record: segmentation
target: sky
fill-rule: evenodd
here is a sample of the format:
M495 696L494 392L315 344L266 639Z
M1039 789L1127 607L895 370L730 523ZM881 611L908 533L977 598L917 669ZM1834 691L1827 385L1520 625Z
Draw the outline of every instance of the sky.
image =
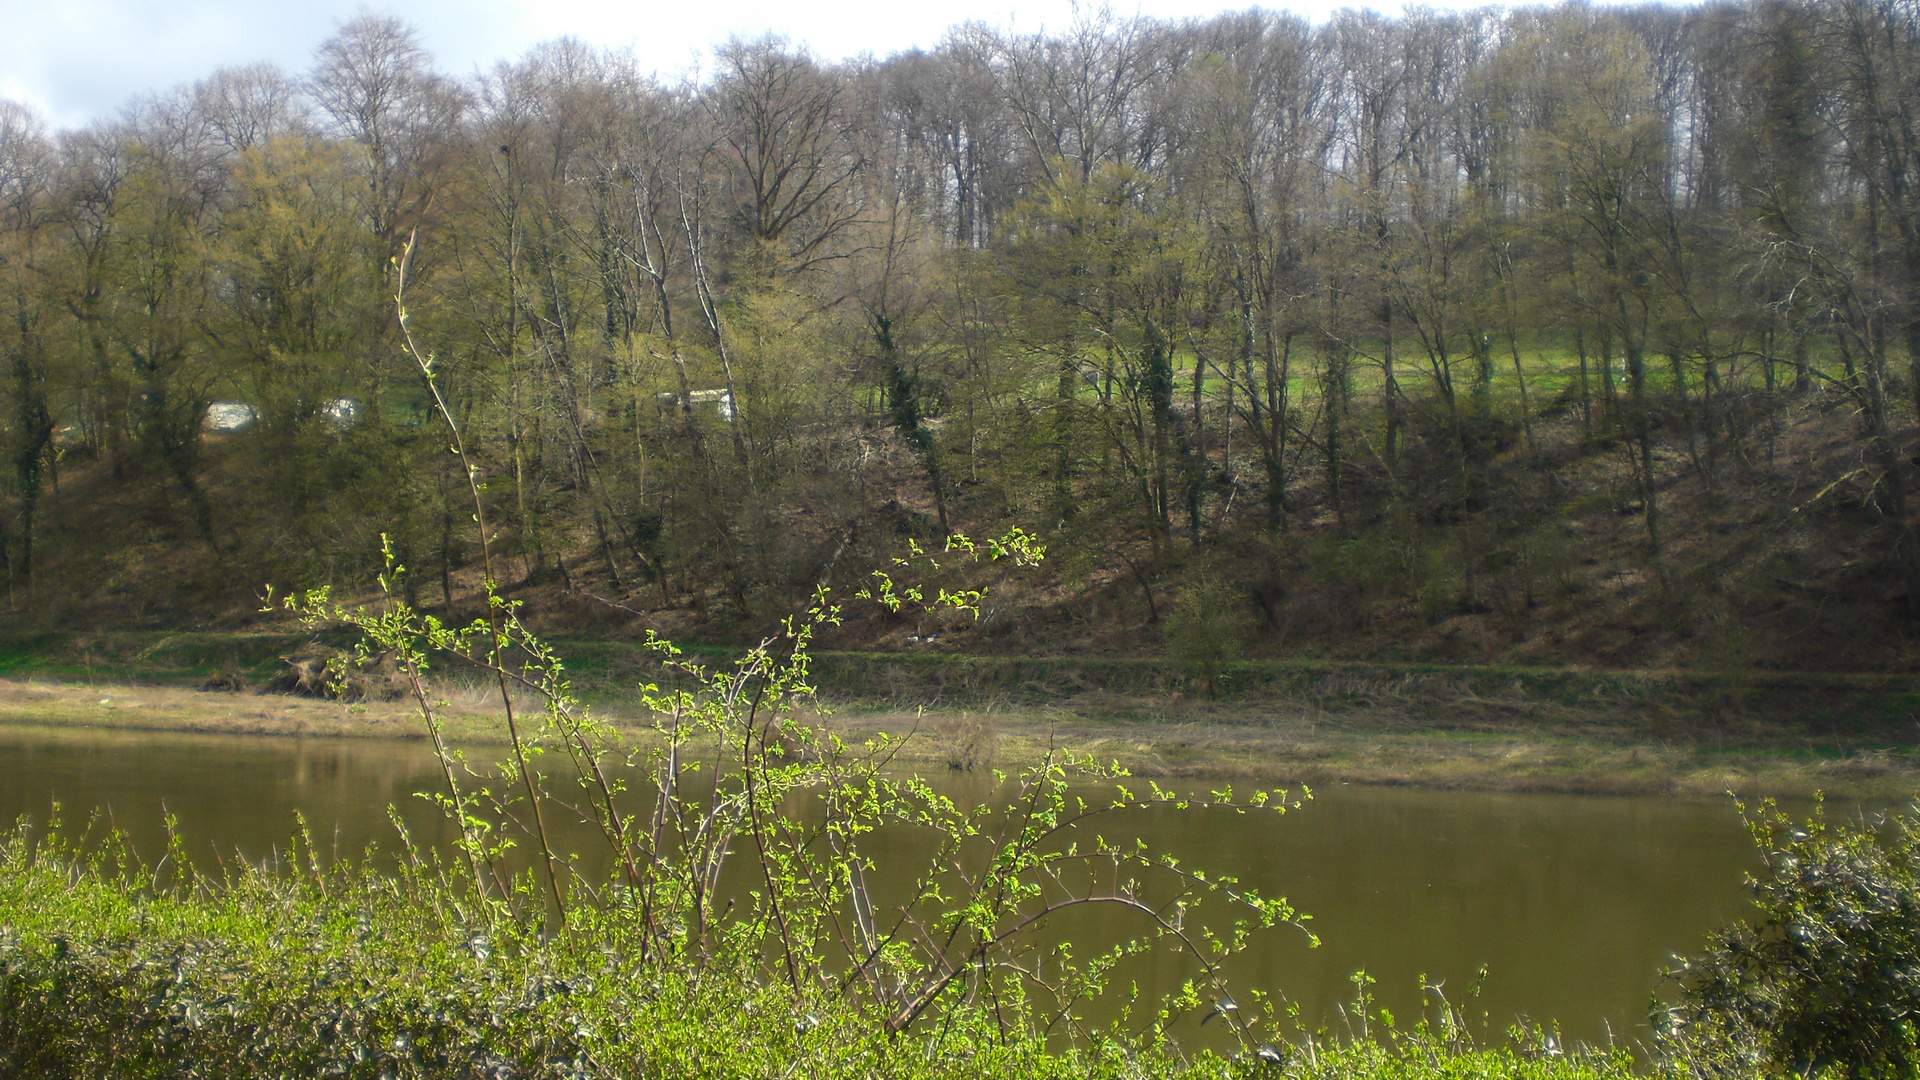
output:
M826 60L933 46L948 27L970 19L1026 31L1065 26L1073 18L1072 0L840 0L412 0L368 4L362 0L0 0L0 96L36 107L53 127L79 126L114 114L131 100L200 79L219 67L268 60L295 74L305 71L317 46L360 10L396 15L413 25L443 71L461 76L519 56L534 43L570 35L596 45L632 48L644 67L668 77L698 66L729 35L783 34ZM1202 16L1250 5L1249 0L1110 0L1115 13L1163 17ZM1337 6L1369 6L1397 12L1397 1L1267 0L1266 6L1282 7L1319 21Z

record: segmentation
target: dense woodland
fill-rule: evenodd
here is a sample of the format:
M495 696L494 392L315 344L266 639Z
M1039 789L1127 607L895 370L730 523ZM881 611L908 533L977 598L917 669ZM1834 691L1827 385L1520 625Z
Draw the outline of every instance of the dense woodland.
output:
M1041 578L1005 582L975 624L868 618L843 632L853 645L974 651L1250 653L1639 665L1909 667L1920 604L1914 441L1920 394L1920 5L1911 0L1339 14L1322 26L1260 9L1177 23L1094 14L1037 35L963 24L933 50L827 64L778 39L731 40L680 81L644 75L629 57L559 40L469 79L440 73L405 24L369 14L342 26L305 72L230 67L81 130L51 131L26 108L0 102L0 370L4 572L15 625L232 625L252 617L260 584L366 586L389 536L415 602L470 611L478 578L472 504L396 315L401 304L475 455L508 591L551 628L610 634L657 626L718 641L754 633L823 581L852 582L914 541L1027 527L1052 548Z

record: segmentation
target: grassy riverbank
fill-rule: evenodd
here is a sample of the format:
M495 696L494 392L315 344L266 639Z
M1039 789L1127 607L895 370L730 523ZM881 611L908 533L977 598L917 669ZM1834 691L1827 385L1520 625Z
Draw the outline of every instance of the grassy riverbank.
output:
M1497 699L1455 698L1455 713L1476 710L1473 723L1442 724L1403 704L1413 690L1367 703L1268 702L1262 705L1119 698L1119 708L1094 712L1083 702L1051 707L990 703L971 708L844 704L822 719L848 738L918 730L901 759L915 768L946 769L955 730L980 731L996 765L1014 767L1036 760L1052 745L1118 762L1137 775L1173 778L1410 785L1457 789L1716 796L1726 791L1792 796L1823 790L1833 797L1896 801L1920 789L1920 754L1900 742L1801 734L1757 721L1700 736L1563 710L1557 713ZM179 684L98 678L91 681L0 679L0 723L309 737L414 738L424 734L408 702L352 704L252 692L213 692ZM455 743L482 746L503 740L503 727L487 690L455 682L444 687L446 727ZM622 726L637 727L644 719L628 700L602 693L595 707Z
M390 878L343 865L320 874L289 865L238 870L222 882L159 878L41 849L17 834L0 844L0 1075L86 1078L160 1075L190 1077L606 1077L1013 1078L1370 1078L1514 1080L1623 1080L1634 1073L1630 1057L1537 1052L1506 1044L1477 1047L1429 1030L1400 1030L1380 1041L1322 1036L1265 1036L1268 1061L1245 1050L1213 1051L1115 1031L1068 1045L1037 1039L1017 1016L961 1001L941 1020L895 1035L830 987L792 986L722 962L639 961L619 920L583 909L563 935L492 913L418 863Z
M1634 670L1492 664L1399 663L1313 659L1238 661L1223 665L1211 695L1200 694L1194 672L1173 661L1147 658L972 655L948 652L837 651L815 647L813 677L826 699L903 708L923 705L1033 707L1063 704L1079 715L1175 717L1208 710L1239 711L1302 701L1333 710L1385 705L1435 726L1473 725L1491 716L1573 716L1671 734L1677 729L1742 731L1759 722L1788 726L1821 738L1920 738L1920 675L1746 668ZM291 629L279 632L159 631L0 631L0 676L78 681L104 679L194 686L216 677L261 684L316 635ZM662 678L658 655L635 641L557 636L549 639L565 660L575 690L589 698L620 699L637 683ZM740 650L678 643L691 654L723 662Z

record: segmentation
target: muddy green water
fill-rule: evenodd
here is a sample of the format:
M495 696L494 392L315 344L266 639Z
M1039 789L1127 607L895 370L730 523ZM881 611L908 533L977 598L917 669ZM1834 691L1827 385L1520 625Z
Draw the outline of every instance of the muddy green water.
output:
M1310 913L1322 947L1310 950L1298 931L1276 930L1236 967L1236 983L1283 991L1312 1023L1341 1024L1338 1006L1352 996L1351 973L1369 971L1381 1002L1402 1016L1416 1010L1420 975L1458 998L1484 964L1489 972L1476 1007L1498 1031L1519 1017L1556 1022L1569 1040L1637 1039L1661 966L1743 912L1742 875L1758 864L1729 804L1668 799L1500 794L1336 786L1288 818L1158 812L1138 825L1146 841L1210 872L1231 874ZM428 747L418 742L290 739L0 728L0 816L42 819L57 798L70 825L96 810L111 817L149 858L161 852L163 814L174 814L191 848L206 859L262 856L284 846L301 811L321 844L349 854L394 840L387 807L397 807L419 842L445 843L450 830L415 792L435 790L439 777ZM1165 990L1185 972L1170 965L1146 964L1133 973L1150 994ZM957 796L992 797L984 783L942 777ZM1098 940L1115 929L1095 922L1072 931Z

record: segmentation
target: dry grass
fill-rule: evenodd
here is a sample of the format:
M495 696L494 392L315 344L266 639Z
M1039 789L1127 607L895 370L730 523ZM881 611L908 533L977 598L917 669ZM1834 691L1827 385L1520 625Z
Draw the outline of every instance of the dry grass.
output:
M991 768L998 752L1000 740L999 732L990 717L981 713L962 711L954 714L939 715L928 725L937 753L943 758L948 770L969 772Z
M1090 718L1071 708L922 712L845 709L831 716L831 727L845 739L915 732L898 759L904 766L930 769L1013 768L1042 759L1050 746L1117 762L1137 775L1179 779L1234 779L1264 783L1385 784L1455 789L1716 796L1728 791L1789 796L1823 790L1835 798L1898 799L1920 790L1920 755L1884 748L1764 747L1667 742L1620 730L1556 728L1535 718L1523 729L1413 727L1391 706L1392 690L1384 687L1382 706L1329 712L1311 702L1239 711L1169 708L1157 719ZM0 680L0 723L305 737L422 738L416 711L406 702L343 703L282 696L119 684ZM492 688L469 681L436 687L449 737L465 745L504 741ZM633 707L614 701L595 707L617 726L637 731L647 718Z
M0 680L0 723L277 736L377 738L425 738L415 708L407 701L348 703L317 698L246 692L225 692L111 682L83 683ZM464 741L490 742L492 710L474 700L454 703L442 712L449 732Z

